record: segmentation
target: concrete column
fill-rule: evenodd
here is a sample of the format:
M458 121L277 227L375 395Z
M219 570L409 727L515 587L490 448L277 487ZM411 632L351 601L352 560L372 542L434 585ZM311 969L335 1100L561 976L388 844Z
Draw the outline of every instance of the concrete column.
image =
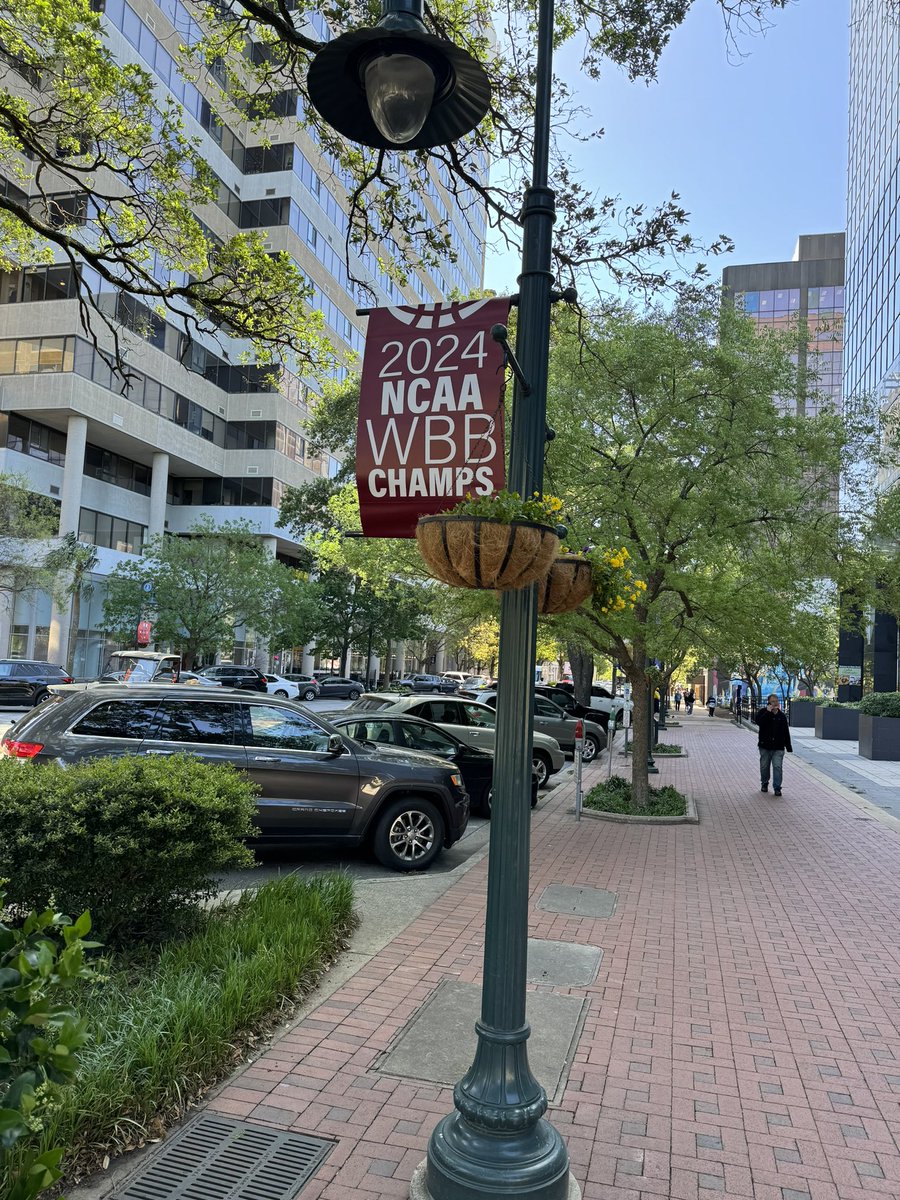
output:
M301 673L312 676L315 664L315 643L308 643L303 649L301 664Z
M169 455L163 451L153 453L150 498L150 508L148 530L148 538L163 534L165 527L167 485L169 470Z
M406 640L401 640L396 643L394 670L399 678L405 677L406 671Z
M446 668L446 652L443 645L436 651L435 660L434 673L438 675L442 675Z
M67 426L66 456L61 495L59 534L77 533L79 527L84 465L88 423L85 417L74 414L69 416ZM48 647L48 660L64 666L68 643L71 600L61 608L54 603L50 623Z
M11 631L13 611L15 601L14 597L10 596L7 604L0 600L0 658L6 658L9 650L9 642Z
M376 687L380 670L380 657L374 653L369 657L367 671L367 685L370 687Z
M264 672L268 670L270 655L270 648L268 640L257 638L253 665L258 669ZM261 539L268 556L274 560L277 549L277 537L268 536Z

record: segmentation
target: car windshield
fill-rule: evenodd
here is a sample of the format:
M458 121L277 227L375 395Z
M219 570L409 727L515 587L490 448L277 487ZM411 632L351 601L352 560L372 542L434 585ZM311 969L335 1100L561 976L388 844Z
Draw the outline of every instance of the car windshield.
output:
M125 655L119 655L110 659L105 669L105 674L114 674L120 677L125 682L149 682L153 677L155 670L158 665L156 660L133 657Z

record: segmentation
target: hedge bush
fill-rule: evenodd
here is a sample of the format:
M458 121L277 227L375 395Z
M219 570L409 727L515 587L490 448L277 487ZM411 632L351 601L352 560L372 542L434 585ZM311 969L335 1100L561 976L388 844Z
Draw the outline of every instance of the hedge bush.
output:
M872 716L900 718L900 692L884 692L882 693L871 693L860 699L858 707L860 712Z
M0 889L0 1194L7 1200L32 1200L61 1178L59 1164L65 1148L44 1137L46 1118L59 1106L62 1086L72 1082L88 1037L85 1019L78 1016L66 994L81 981L94 979L94 972L86 965L84 952L97 944L82 940L91 928L87 912L74 923L67 917L51 911L30 914L20 923L3 921L4 893Z
M255 788L229 764L212 765L185 754L163 758L141 757L103 758L66 768L53 764L29 764L10 759L0 759L0 879L6 880L7 904L19 911L57 907L70 912L90 910L95 931L104 943L159 938L186 926L199 903L216 892L216 875L233 868L252 864L253 856L242 840L252 834Z

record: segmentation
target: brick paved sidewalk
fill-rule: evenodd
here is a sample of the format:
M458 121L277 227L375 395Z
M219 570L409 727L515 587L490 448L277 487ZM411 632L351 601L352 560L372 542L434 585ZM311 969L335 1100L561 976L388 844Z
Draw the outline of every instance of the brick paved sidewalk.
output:
M651 828L572 818L572 786L557 789L534 814L531 936L596 945L605 951L598 978L588 989L554 989L585 997L590 1004L561 1100L547 1114L564 1135L585 1200L715 1200L714 1193L765 1200L866 1200L874 1196L900 1197L900 835L853 804L839 785L828 786L788 755L782 800L758 791L755 740L748 732L702 717L667 735L687 747L690 758L660 763L661 779L691 791L698 803L701 824ZM298 1200L372 1200L404 1196L436 1120L452 1108L451 1088L380 1075L377 1061L442 980L480 980L486 862L481 862L336 992L212 1099L212 1108L264 1123L336 1139L336 1147ZM548 913L533 906L546 886L558 882L611 889L619 897L613 917L601 920ZM586 773L587 783L607 771L604 762Z

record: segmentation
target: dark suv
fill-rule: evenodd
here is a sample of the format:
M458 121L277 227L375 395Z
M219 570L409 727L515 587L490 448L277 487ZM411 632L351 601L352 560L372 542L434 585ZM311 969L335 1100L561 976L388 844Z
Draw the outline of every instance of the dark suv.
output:
M26 660L0 660L0 708L9 707L30 707L42 703L50 698L49 685L71 684L73 680L63 668L47 662Z
M296 703L267 696L224 694L220 689L149 684L139 690L115 684L55 698L15 724L0 741L0 753L37 762L75 763L100 756L194 754L212 763L230 763L244 771L259 788L256 819L260 841L276 844L334 842L349 846L369 845L381 863L398 871L422 870L463 835L469 817L469 797L458 767L436 758L389 746L362 746Z
M198 674L203 678L207 678L227 688L267 693L267 682L265 674L256 668L229 663L222 663L202 669Z

